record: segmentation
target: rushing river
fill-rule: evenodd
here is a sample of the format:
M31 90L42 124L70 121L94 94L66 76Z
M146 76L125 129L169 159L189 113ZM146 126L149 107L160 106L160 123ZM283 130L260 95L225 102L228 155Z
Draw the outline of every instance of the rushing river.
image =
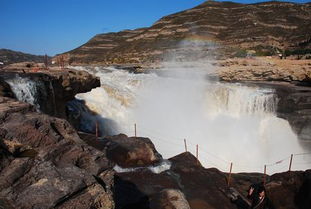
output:
M273 89L247 86L239 84L231 84L207 80L207 71L201 68L170 66L150 73L135 74L124 70L117 70L113 68L91 67L75 67L75 69L87 71L101 78L101 86L87 93L76 95L77 100L70 102L69 108L77 112L82 117L81 130L94 132L96 121L99 121L100 132L102 136L124 133L130 136L134 136L134 124L136 124L137 135L150 138L164 158L169 158L185 151L185 140L187 145L186 149L196 156L196 148L198 144L198 156L201 163L206 167L216 167L223 171L228 171L231 161L233 165L233 172L263 172L264 165L267 165L267 173L287 171L289 167L290 155L294 153L292 170L306 169L311 167L311 158L310 151L304 146L300 142L287 121L276 116L276 110L278 99ZM42 88L42 84L31 81L26 78L17 77L8 81L18 99L33 104L39 109L38 98L38 89Z
M77 99L84 100L88 108L99 115L94 117L85 111L82 128L91 130L95 120L101 121L101 134L106 135L124 133L130 136L134 136L134 123L137 127L137 135L150 138L165 159L179 154L185 150L184 139L186 140L188 150L196 156L196 145L198 145L198 154L200 160L205 167L216 167L221 170L228 171L231 162L233 162L233 171L254 171L263 172L264 165L268 165L267 172L272 173L288 170L290 155L294 153L304 153L309 152L302 147L287 121L277 117L275 112L278 100L273 89L254 87L249 87L238 84L226 84L215 81L211 82L206 79L206 72L198 69L173 69L169 68L156 71L158 73L140 74L134 74L127 71L110 68L106 69L98 67L87 68L81 67L75 67L79 70L86 70L101 78L102 86L87 93L77 95ZM310 168L311 155L294 155L293 170Z

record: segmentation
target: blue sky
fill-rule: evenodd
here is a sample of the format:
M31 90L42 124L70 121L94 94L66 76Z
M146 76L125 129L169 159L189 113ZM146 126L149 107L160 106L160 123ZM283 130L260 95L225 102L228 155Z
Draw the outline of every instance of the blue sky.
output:
M35 54L44 54L53 55L67 51L77 47L81 45L98 33L114 32L126 29L133 29L141 27L147 27L151 25L161 17L196 6L204 2L206 0L105 0L0 0L0 23L1 27L0 38L0 48L5 48ZM235 2L249 3L260 2L258 1L252 1L240 0ZM295 2L308 2L311 0L297 0Z

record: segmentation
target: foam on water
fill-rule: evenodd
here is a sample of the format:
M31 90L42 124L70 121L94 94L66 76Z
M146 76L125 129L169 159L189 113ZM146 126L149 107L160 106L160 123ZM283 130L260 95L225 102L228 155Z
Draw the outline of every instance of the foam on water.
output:
M86 69L100 77L102 86L87 93L77 95L79 99L85 100L87 106L102 117L114 121L116 125L115 133L124 133L128 135L134 135L134 124L137 123L137 132L139 136L150 137L159 152L167 159L184 151L183 141L187 138L188 150L195 154L195 146L199 144L199 159L205 167L216 167L227 172L230 162L234 162L234 172L243 171L263 171L264 164L269 164L288 157L293 153L307 152L300 144L287 121L276 116L275 112L277 103L277 99L272 89L244 86L237 84L211 83L206 80L206 72L199 69L183 69L182 73L172 73L166 69L162 70L160 74L134 74L119 70L96 68ZM305 169L309 167L306 162L311 161L310 156L300 162L302 166L295 169ZM270 167L267 172L287 171Z
M144 167L128 168L123 168L117 165L115 165L113 169L117 172L119 173L130 172L134 172L139 171L144 169L148 169L149 170L153 173L158 174L170 169L171 165L171 162L167 160L163 160L159 165L153 166Z
M35 106L38 111L40 108L40 106L38 102L38 97L37 92L38 94L38 88L40 88L40 84L42 84L38 81L33 81L27 78L23 78L19 76L14 77L14 78L6 80L6 81L10 86L14 94L19 101L21 101L29 103Z

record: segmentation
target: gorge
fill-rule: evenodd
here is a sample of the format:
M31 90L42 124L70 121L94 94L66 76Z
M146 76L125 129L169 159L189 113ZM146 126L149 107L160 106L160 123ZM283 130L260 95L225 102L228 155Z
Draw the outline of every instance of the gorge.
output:
M234 187L244 196L249 186L256 182L264 182L269 196L277 208L292 209L311 209L311 73L310 51L311 3L299 4L284 2L271 2L252 4L208 1L194 8L161 18L150 27L97 35L80 47L53 57L53 63L41 64L26 62L0 66L0 208L35 208L156 209L232 209L237 207L221 192L223 188Z

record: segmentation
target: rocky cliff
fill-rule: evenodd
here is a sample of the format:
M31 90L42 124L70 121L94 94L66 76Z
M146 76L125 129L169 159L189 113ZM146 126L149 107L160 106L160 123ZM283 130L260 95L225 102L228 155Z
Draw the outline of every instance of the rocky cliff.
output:
M254 4L241 4L229 2L216 2L208 1L196 7L174 14L166 16L154 23L151 27L132 30L126 30L115 33L99 34L94 37L83 45L75 49L64 54L67 61L72 64L78 64L93 63L102 64L135 63L153 62L162 61L173 57L177 60L195 59L206 58L212 56L220 57L243 56L250 52L256 55L267 55L279 53L296 54L303 53L310 53L311 41L310 31L311 29L311 4L299 4L284 2L269 2Z
M288 82L297 83L310 86L311 82L311 60L301 60L281 59L269 57L258 57L245 59L240 58L228 59L217 62L216 67L216 73L221 81L233 82L246 81L281 81Z
M75 208L116 209L131 208L172 209L176 208L185 209L217 209L222 208L233 209L237 207L223 194L222 189L227 187L228 174L213 168L207 169L201 166L200 162L189 152L183 153L170 159L165 167L161 168L161 157L150 140L145 138L128 137L123 134L98 140L92 135L82 133L78 134L67 121L36 112L34 106L6 97L0 97L0 208L20 208L24 209L37 208ZM268 193L277 208L291 208L306 209L311 207L311 186L311 172L310 170L303 172L289 172L266 176ZM252 183L262 181L263 174L242 173L244 174L233 174L231 184L244 195L247 188ZM126 169L115 167L116 163L123 165Z
M0 72L0 82L2 79L2 83L6 82L7 84L2 86L4 92L9 92L8 85L10 86L13 97L15 97L22 101L30 102L40 111L49 115L68 119L68 111L66 111L66 103L74 99L76 94L90 91L92 89L100 86L100 79L86 72L67 69L62 69L55 67L51 67L47 70L43 68L36 68L26 67L27 63L23 63L23 65L18 67L14 65L6 67Z
M55 118L36 112L30 104L18 102L12 99L0 97L0 173L0 208L54 208L113 208L114 204L111 189L113 178L111 166L104 153L86 145L67 121L61 119Z

